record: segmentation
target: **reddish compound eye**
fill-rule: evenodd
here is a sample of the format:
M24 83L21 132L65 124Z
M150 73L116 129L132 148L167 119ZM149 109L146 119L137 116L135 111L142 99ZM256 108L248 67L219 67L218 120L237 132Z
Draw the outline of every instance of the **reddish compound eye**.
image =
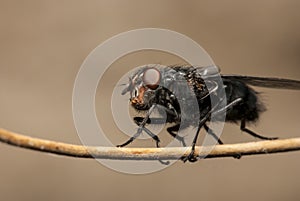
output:
M146 87L150 88L150 89L154 90L158 87L160 83L161 75L159 70L155 68L149 68L145 70L144 73L143 77L143 81Z

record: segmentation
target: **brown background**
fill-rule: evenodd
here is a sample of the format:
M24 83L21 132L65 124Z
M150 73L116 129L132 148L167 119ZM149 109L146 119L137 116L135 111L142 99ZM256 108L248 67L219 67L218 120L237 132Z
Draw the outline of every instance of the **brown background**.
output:
M96 1L54 0L43 1L37 0L19 1L1 0L0 5L0 126L14 131L41 138L79 144L80 142L73 123L71 102L73 85L80 66L85 58L97 45L116 34L136 28L153 27L170 29L187 35L203 46L222 69L223 73L272 76L300 79L299 59L300 45L300 2L295 0L235 1L181 1L177 0L151 1ZM299 200L300 173L300 152L245 157L240 160L229 159L217 159L203 160L193 164L179 162L160 172L139 176L122 174L109 169L92 160L61 157L22 149L0 144L0 200L7 200L195 200ZM254 129L266 135L284 138L299 136L299 92L289 91L259 89L264 91L263 97L270 111L263 114L260 122ZM131 68L146 62L167 64L178 63L178 58L158 53L145 52L142 56L137 54L114 63L114 69L106 78L117 73L121 76L119 69L124 66ZM228 125L222 137L226 143L256 140L241 133L236 126ZM101 109L106 103L97 107L99 121L111 111ZM108 121L103 123L111 126L112 131L116 131L112 122ZM108 93L110 88L99 87ZM127 138L121 135L118 142ZM101 101L101 95L97 94L97 100ZM115 83L106 83L111 86Z

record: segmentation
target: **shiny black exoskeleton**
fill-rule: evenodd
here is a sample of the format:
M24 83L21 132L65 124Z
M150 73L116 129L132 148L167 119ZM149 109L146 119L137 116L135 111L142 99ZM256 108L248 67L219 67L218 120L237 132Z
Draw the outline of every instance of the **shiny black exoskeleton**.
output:
M134 136L118 147L126 146L135 139L144 131L154 139L158 148L160 140L155 134L144 126L148 123L174 123L166 129L172 136L182 142L183 146L187 146L183 137L177 135L178 130L190 126L196 127L197 131L193 140L191 153L186 157L182 158L183 161L196 161L194 154L194 150L199 132L202 127L211 135L216 139L219 144L224 144L215 133L212 131L206 123L210 121L224 121L236 123L240 123L240 129L249 134L260 139L271 140L278 139L273 137L265 137L254 132L246 128L246 124L257 121L261 112L265 111L265 107L259 98L259 94L248 85L254 86L300 90L300 81L286 79L232 75L220 75L218 68L214 66L204 67L182 66L173 66L162 68L144 66L129 78L129 82L122 94L129 92L131 105L138 111L146 111L145 117L135 117L134 119L139 127ZM149 119L150 116L155 107L160 111L166 113L166 119ZM213 113L215 118L211 118Z

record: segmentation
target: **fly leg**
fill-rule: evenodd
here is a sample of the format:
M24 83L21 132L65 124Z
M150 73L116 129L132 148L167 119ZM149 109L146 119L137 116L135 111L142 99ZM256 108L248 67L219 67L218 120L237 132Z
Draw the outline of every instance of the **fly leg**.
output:
M192 147L191 151L189 155L181 158L182 161L185 162L188 160L190 162L196 162L197 160L197 156L195 156L195 148L198 136L199 136L200 130L202 127L208 120L211 113L211 111L207 113L204 118L200 120L196 133L195 137L194 138L192 143Z
M147 112L145 118L141 121L143 122L139 123L139 128L138 128L136 133L128 140L124 143L120 145L117 145L117 147L123 147L129 144L135 140L135 139L139 137L142 132L143 131L146 124L149 120L150 115L155 107L156 107L156 105L152 105L150 109Z
M180 124L177 124L171 127L168 127L167 130L169 134L182 143L183 146L186 147L186 143L185 142L184 137L182 137L175 133L173 132L178 132L179 128L180 128Z
M145 127L141 128L151 137L152 137L153 141L154 139L156 143L156 147L159 148L160 146L159 147L160 140L157 135L156 135L148 129ZM137 125L140 126L141 124L144 120L144 118L140 117L134 117L134 120ZM147 122L146 120L146 124L150 124L151 123L151 119L148 118Z
M190 162L195 162L197 161L197 157L193 155L195 154L195 148L198 136L200 132L200 130L202 126L199 125L197 129L197 131L192 143L192 147L191 151L188 156L182 158L182 161L185 162L188 160Z
M223 143L219 137L215 134L213 130L209 128L205 123L204 126L204 127L207 133L211 135L218 143L218 144L222 145ZM240 156L242 155L238 154L234 156L232 156L236 159L240 159L242 157Z
M209 128L206 124L204 124L204 128L208 134L212 136L218 143L219 144L223 144L223 143L219 137L215 134L213 130Z
M145 127L143 127L143 130L151 137L156 141L156 147L159 148L160 146L159 147L160 140L157 135L156 135L148 129ZM154 124L161 124L165 123L164 120L165 119L159 118L154 118L152 119L148 119L146 123L149 124L153 123ZM134 120L137 125L140 125L140 122L143 122L144 118L140 117L134 117ZM165 161L158 159L158 160L161 164L166 165L170 164L170 162L169 161Z
M142 128L140 127L139 127L136 133L128 140L124 143L116 146L119 147L123 147L129 144L135 140L135 139L139 137L142 132Z
M173 126L167 128L168 133L173 137L182 143L183 146L186 147L186 143L185 142L184 137L182 137L175 133L176 132L179 130L180 126L180 124L177 124ZM165 123L165 119L163 118L150 118L152 119L148 119L147 124L163 124ZM160 142L159 138L153 133L148 129L144 127L143 130L157 142ZM142 122L144 118L142 117L134 117L135 124L136 123L139 127L140 123L141 122ZM158 145L157 147L159 147Z
M275 140L279 138L277 137L268 137L262 136L254 132L247 128L246 127L246 121L244 118L241 122L240 129L245 132L251 135L260 139L269 140Z
M207 112L205 116L200 120L196 134L193 140L192 147L192 149L190 153L187 157L183 157L182 159L185 163L188 159L190 162L194 162L198 160L197 159L194 155L195 153L195 148L197 140L201 127L203 126L208 128L207 131L210 134L217 140L219 144L223 144L222 142L213 132L206 124L210 116L216 109L217 108L215 108L208 112ZM216 111L216 114L218 114L226 111L235 105L239 103L242 99L240 98L238 98L227 105L223 108ZM240 158L240 156L235 156L238 158Z

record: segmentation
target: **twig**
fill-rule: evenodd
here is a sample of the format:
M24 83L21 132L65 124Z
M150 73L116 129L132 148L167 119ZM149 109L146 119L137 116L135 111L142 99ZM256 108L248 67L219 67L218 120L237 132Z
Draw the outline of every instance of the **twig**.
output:
M56 154L74 157L89 158L114 159L123 160L155 160L159 159L164 160L175 160L187 155L190 151L190 147L155 148L126 148L104 147L98 147L75 145L29 137L15 133L0 128L0 141L12 145L29 149ZM265 154L300 150L300 138L293 138L289 139L268 141L263 141L246 143L219 145L214 146L216 147L196 147L196 151L195 154L200 157L206 156L206 158L213 158L234 156L241 155L241 156L246 155Z

